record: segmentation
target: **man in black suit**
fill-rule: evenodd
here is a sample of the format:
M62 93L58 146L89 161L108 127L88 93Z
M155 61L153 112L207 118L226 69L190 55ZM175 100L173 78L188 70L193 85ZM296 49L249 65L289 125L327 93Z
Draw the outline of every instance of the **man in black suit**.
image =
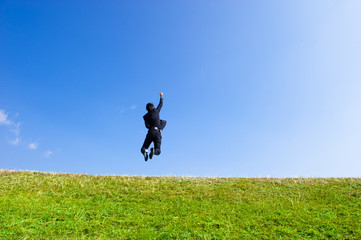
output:
M144 122L145 120L145 125L148 130L147 136L141 149L141 152L144 156L146 162L148 160L148 149L151 143L154 142L154 148L151 148L151 151L149 155L149 158L152 159L153 155L159 155L161 152L161 138L162 140L161 131L165 126L166 125L166 121L162 120L160 120L159 113L163 105L163 94L161 91L160 96L160 100L159 104L156 109L152 103L148 103L146 106L148 113L143 116Z

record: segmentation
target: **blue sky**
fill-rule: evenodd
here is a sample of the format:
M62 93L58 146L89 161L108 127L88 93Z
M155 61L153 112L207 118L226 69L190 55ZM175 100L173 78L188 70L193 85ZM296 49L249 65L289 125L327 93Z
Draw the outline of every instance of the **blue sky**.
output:
M361 112L361 1L108 1L26 1L2 0L0 7L0 169L5 169L97 174L144 175L275 177L309 176L322 177L361 177ZM145 106L149 101L158 104L160 91L164 92L164 105L160 116L169 122L163 133L162 154L145 163L140 150L146 134L142 116L146 113Z

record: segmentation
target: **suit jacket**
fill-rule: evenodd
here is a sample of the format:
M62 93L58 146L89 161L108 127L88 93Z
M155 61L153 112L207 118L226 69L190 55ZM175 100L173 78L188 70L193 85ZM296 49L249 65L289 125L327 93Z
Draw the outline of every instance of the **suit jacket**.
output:
M160 100L159 105L154 109L150 111L148 111L148 113L143 116L144 122L145 120L145 125L147 129L151 129L155 127L156 127L161 130L163 130L166 124L166 121L164 120L160 120L159 114L161 109L163 105L163 97L161 97Z

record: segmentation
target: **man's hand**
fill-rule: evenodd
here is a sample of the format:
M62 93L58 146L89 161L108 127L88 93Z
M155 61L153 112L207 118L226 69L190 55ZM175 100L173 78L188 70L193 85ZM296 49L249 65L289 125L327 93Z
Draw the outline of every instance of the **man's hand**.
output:
M160 92L160 96L163 97L163 92Z

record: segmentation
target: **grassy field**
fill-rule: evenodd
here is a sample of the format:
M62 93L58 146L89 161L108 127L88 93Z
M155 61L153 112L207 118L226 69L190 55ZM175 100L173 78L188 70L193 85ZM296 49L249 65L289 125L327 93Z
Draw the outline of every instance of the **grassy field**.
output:
M41 173L37 172L0 170L0 239L56 239L63 238L89 239L212 239L361 239L361 179L329 179L307 178L286 179L252 178L214 178L101 176Z

